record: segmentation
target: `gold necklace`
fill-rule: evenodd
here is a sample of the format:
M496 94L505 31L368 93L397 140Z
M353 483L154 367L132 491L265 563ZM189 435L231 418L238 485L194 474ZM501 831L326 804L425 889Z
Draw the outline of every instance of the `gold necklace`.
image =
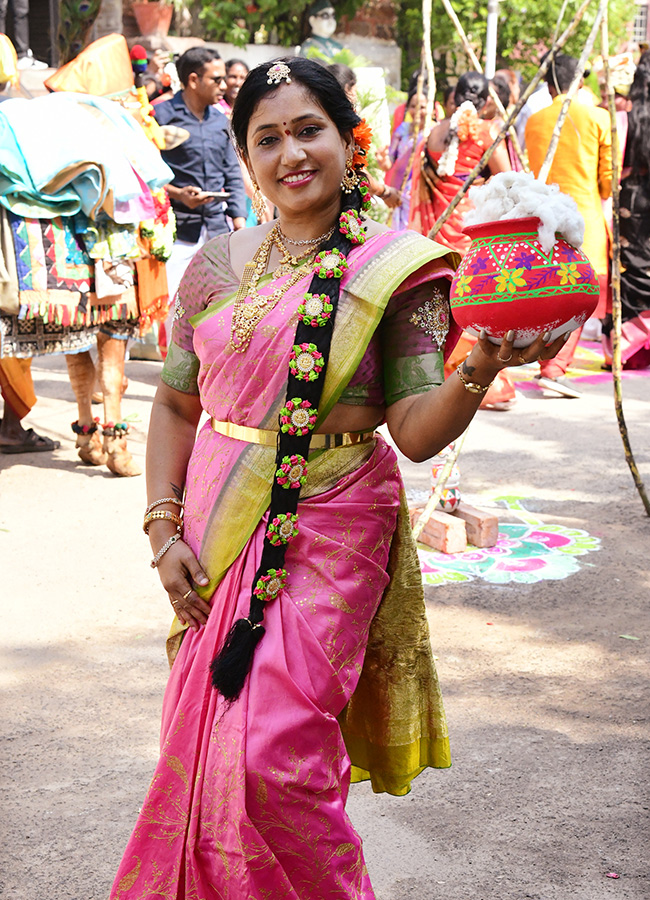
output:
M292 268L290 278L268 295L261 295L258 291L258 283L267 270L273 246L278 245L277 224L269 231L256 253L252 261L246 263L234 304L232 320L230 346L234 352L243 353L248 348L255 329L266 313L273 309L288 290L311 271L315 247L295 259L297 268ZM292 258L285 248L279 268L274 273L274 277L282 277L277 273ZM297 265L304 257L308 257L302 265Z
M281 259L278 265L274 271L274 277L278 278L288 274L305 259L314 256L318 246L325 235L308 244L307 249L296 255L291 254L286 247L281 236L281 230L278 224L277 231L274 237L274 243L281 255Z
M319 244L325 240L329 239L334 232L335 226L334 226L325 233L320 236L313 239L295 240L288 238L284 233L278 221L277 226L278 237L285 242L298 246L302 246Z

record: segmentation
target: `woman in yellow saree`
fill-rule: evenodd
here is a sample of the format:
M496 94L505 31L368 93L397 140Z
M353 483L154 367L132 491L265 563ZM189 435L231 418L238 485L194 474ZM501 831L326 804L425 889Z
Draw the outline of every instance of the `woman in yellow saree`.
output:
M358 117L333 77L314 62L296 57L254 68L238 94L232 129L253 180L281 212L277 221L212 240L197 253L179 288L172 341L151 417L147 461L149 504L145 519L161 580L177 615L167 644L173 664L164 702L160 760L114 883L112 900L371 900L374 896L358 836L344 811L350 781L371 777L374 789L403 794L423 767L450 765L446 726L427 633L419 568L408 524L395 452L373 429L385 419L398 445L413 459L427 459L465 429L494 374L512 357L512 340L496 347L481 339L455 379L443 383L443 348L450 323L447 295L455 254L413 233L395 234L361 215L367 188L359 177L365 140ZM529 360L547 351L541 338L524 352ZM196 437L201 412L210 416Z

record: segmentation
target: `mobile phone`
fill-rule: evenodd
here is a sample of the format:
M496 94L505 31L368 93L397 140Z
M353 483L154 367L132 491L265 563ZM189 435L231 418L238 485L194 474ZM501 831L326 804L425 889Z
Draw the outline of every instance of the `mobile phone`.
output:
M230 196L230 192L224 191L201 191L198 196L200 200L201 199L210 198L218 200L227 200Z

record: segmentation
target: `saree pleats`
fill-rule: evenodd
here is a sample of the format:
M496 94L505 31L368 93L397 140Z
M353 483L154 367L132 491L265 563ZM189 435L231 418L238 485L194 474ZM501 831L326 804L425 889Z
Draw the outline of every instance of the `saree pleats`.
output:
M362 669L369 628L388 580L387 565L399 502L400 481L395 456L383 441L379 441L370 458L328 491L301 502L301 528L287 555L290 578L278 601L268 606L265 621L267 632L258 648L252 672L238 701L229 707L211 687L206 672L234 617L245 613L264 534L263 520L214 593L212 614L203 630L186 634L173 666L164 701L160 761L117 879L113 897L131 900L184 898L190 900L261 898L326 900L371 899L374 895L365 869L360 842L344 810L351 769L337 718L355 690ZM373 506L377 515L367 517L368 506Z

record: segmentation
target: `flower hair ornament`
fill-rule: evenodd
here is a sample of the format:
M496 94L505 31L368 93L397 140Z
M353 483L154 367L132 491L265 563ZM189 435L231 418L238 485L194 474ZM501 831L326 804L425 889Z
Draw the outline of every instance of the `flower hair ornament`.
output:
M288 65L284 63L276 63L267 70L267 84L275 84L277 85L284 81L288 84L292 82L291 75L291 71Z
M353 134L355 149L352 161L352 167L359 168L365 166L372 139L372 130L364 118L353 130Z
M438 161L437 168L438 175L442 177L454 174L459 150L459 142L466 140L470 137L475 138L478 130L478 115L474 103L470 101L464 101L453 114L450 121L449 130L450 142Z

